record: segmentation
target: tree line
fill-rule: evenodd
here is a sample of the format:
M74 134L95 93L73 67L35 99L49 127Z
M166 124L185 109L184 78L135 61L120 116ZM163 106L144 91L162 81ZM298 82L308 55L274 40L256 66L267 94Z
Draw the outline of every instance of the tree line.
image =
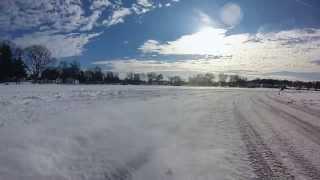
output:
M185 80L179 76L174 76L166 77L162 74L153 72L145 73L137 73L133 72L127 73L124 78L120 78L119 73L110 71L104 72L99 66L88 69L83 69L78 61L60 61L57 65L57 60L52 57L51 53L46 47L39 45L35 45L22 49L18 47L9 41L5 41L0 43L0 82L18 82L24 80L29 80L35 83L53 83L76 84L116 84L153 85L170 85L179 86L183 85L196 86L211 86L234 87L247 87L251 88L260 87L272 88L289 87L293 87L297 89L320 89L320 81L312 82L282 80L270 79L259 79L249 80L245 77L221 73L219 74L207 73L194 75Z
M0 82L7 81L19 81L19 80L24 78L28 75L26 71L27 67L22 59L22 56L23 52L21 49L12 47L13 45L8 42L4 42L0 44Z

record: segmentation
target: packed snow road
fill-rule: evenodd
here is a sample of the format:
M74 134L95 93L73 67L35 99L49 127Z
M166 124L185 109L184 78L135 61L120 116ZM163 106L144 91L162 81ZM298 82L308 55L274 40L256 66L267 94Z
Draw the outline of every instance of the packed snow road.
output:
M42 179L61 180L184 180L263 179L319 179L320 175L320 94L313 92L302 92L288 91L279 96L277 90L173 87L139 86L70 86L48 85L0 85L0 180L38 180Z

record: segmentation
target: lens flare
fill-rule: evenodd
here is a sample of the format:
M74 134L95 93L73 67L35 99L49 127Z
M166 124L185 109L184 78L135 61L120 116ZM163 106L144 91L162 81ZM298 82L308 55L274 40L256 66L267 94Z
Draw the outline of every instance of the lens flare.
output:
M241 8L238 4L233 3L229 3L225 5L224 6L220 12L220 16L221 20L225 25L232 26L232 27L238 25L242 19L243 18L243 14Z

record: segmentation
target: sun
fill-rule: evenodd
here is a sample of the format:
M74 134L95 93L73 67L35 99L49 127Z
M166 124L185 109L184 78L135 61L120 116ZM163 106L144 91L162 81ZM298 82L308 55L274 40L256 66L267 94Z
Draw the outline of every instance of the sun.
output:
M206 26L201 28L198 32L189 36L185 36L183 40L183 44L181 44L185 50L189 50L191 54L214 55L219 55L223 53L225 49L225 45L224 40L226 30L222 29L218 29L208 26Z

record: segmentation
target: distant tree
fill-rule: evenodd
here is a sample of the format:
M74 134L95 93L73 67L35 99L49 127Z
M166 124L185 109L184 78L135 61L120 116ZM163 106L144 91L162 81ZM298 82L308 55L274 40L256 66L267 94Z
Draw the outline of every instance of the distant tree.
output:
M230 75L229 77L229 81L232 82L238 82L240 80L240 76L238 75Z
M305 85L308 90L309 90L313 87L313 83L311 82L306 82Z
M221 86L225 86L226 84L227 78L228 80L228 75L221 73L223 74L220 74L218 75L220 84Z
M154 72L149 72L151 73L147 73L146 78L147 76L147 82L150 84L157 83L155 84L160 84L160 83L164 78L165 77L161 74L158 74Z
M315 88L316 90L320 90L320 81L316 81L318 82L315 82Z
M86 83L85 72L86 71L80 70L79 75L79 83Z
M22 59L23 55L23 50L19 48L16 48L15 53L15 55L12 63L13 65L13 74L14 78L16 81L20 81L22 79L27 77L27 70L26 72L27 67L25 63Z
M84 80L85 83L90 83L91 81L91 84L94 80L94 72L90 70L86 70L86 72L85 70L83 74Z
M80 71L81 71L79 62L75 61L70 62L66 61L61 61L58 67L58 68L60 72L60 77L65 84L67 80L68 81L72 81L79 80L80 78Z
M147 73L147 75L148 83L151 84L155 81L157 80L157 74L153 72L149 72L151 73Z
M27 77L26 66L24 62L20 59L15 59L12 63L13 68L12 71L13 76L14 80L18 82L19 81L24 78Z
M49 65L56 61L54 60L56 59L52 58L51 52L44 46L40 45L33 45L31 46L26 48L25 51L26 56L27 60L27 64L31 73L33 79L35 80L41 78L41 76L42 72L46 69L48 65Z
M229 78L229 85L235 87L246 87L248 82L247 78L239 76L240 75L230 75Z
M190 85L199 86L212 86L214 82L215 77L214 74L210 73L205 73L207 74L198 74L194 76L189 78L189 83Z
M130 72L126 74L125 80L128 81L133 81L134 79L134 73L132 72Z
M181 77L179 76L172 76L174 77L169 77L169 81L170 85L176 86L180 86L183 85L183 81Z
M163 76L162 74L158 74L156 78L157 83L158 82L162 81L164 77Z
M141 74L137 73L130 72L128 73L127 74L125 80L126 83L131 84L137 84L135 85L139 84L142 84L143 82L141 79Z
M212 85L215 79L215 75L212 73L206 73L205 76L206 84L208 85Z
M230 86L234 86L232 87L238 86L238 84L240 80L241 79L239 75L230 75L229 78L229 82Z
M241 87L247 87L248 85L248 79L245 77L241 77L240 75L240 78L238 82L238 86Z
M120 81L120 79L118 73L110 72L106 72L105 75L104 82L107 83L119 83Z
M136 82L140 82L141 81L140 74L138 73L134 73L133 78L134 76L133 80Z
M69 76L70 76L69 69L69 65L67 61L60 61L59 66L58 64L59 78L61 78L63 83L65 83Z
M72 61L69 66L71 78L75 79L79 79L81 69L80 64L78 61Z
M143 73L139 73L140 75L140 80L144 82L145 84L147 82L148 78L147 79L147 74Z
M11 80L18 81L27 76L26 71L26 67L23 61L22 60L22 54L19 48L15 48L15 50L10 46L11 42L4 42L0 44L0 81L5 81L3 80L9 81L13 81Z
M9 79L12 75L12 52L10 46L8 44L3 43L0 47L0 81L9 80Z
M104 74L102 73L102 69L100 67L96 66L93 70L93 80L96 82L102 82L104 78Z
M42 78L46 80L58 80L56 79L60 78L61 74L58 68L52 67L53 68L48 68L43 71L42 74Z

